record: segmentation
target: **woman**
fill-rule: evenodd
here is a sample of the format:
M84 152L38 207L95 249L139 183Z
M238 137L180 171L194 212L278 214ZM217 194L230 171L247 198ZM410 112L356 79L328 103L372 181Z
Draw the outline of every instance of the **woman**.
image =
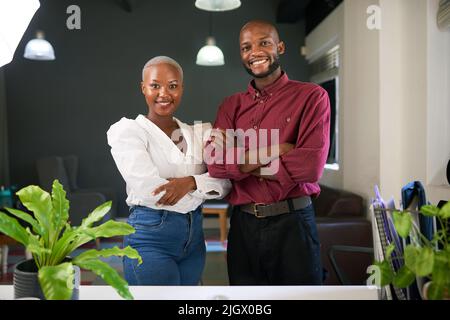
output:
M209 136L205 133L211 126L205 124L187 125L172 116L181 102L183 91L183 72L179 64L169 57L159 56L148 61L143 68L143 77L141 88L148 106L147 116L139 115L135 120L123 118L111 126L107 133L112 155L120 172L126 183L127 195L127 204L131 207L128 223L136 229L135 233L124 238L124 246L129 245L137 250L143 259L143 263L139 266L134 259L124 258L124 275L130 285L197 285L200 280L205 261L205 246L202 225L201 205L205 199L222 198L230 191L231 183L227 180L210 178L202 157L204 143Z

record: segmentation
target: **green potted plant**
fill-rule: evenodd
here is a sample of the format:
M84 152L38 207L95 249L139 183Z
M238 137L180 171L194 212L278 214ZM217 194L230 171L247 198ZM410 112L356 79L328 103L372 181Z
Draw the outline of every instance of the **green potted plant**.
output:
M410 212L404 211L393 211L393 221L395 229L400 237L404 239L409 237L410 243L404 247L402 255L392 258L392 252L396 249L394 244L389 245L386 251L385 260L381 261L376 261L375 265L380 268L381 281L380 285L385 286L391 284L398 288L405 288L409 286L418 278L424 278L430 281L421 290L427 289L423 295L425 298L434 300L439 299L448 299L450 292L450 236L449 232L450 208L450 201L441 208L431 205L422 206L420 211L423 215L436 218L442 228L435 231L431 240L429 240L422 234L413 220ZM392 263L394 259L399 259L402 263L402 267L397 271L393 270Z
M33 266L37 274L39 288L46 299L71 299L73 292L75 272L79 268L90 270L100 276L108 284L115 288L119 295L126 299L133 299L128 287L128 283L119 275L117 271L100 259L101 257L120 256L125 256L143 261L137 251L128 246L122 249L117 247L100 250L93 249L86 251L75 257L70 257L74 250L86 243L101 237L105 238L130 234L136 232L134 228L126 223L118 222L111 220L97 226L93 225L98 222L107 214L111 207L111 202L106 202L95 209L83 220L80 226L71 226L69 221L69 202L66 197L66 193L59 181L53 182L51 195L37 186L31 185L20 190L16 193L24 206L35 215L11 208L4 208L12 215L26 222L30 227L23 227L16 218L0 212L0 231L24 245L32 255L33 259L23 262Z

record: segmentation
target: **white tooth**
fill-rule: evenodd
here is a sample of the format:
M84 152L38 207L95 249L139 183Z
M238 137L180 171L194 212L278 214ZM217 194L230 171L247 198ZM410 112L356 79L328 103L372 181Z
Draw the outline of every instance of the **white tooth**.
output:
M261 60L253 62L253 65L258 65L263 63L267 60Z

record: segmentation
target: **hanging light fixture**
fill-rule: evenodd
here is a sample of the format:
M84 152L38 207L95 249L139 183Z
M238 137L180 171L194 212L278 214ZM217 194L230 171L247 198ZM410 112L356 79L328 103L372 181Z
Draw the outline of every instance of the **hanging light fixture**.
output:
M11 62L17 47L33 16L40 6L39 0L1 0L0 3L0 67Z
M224 65L224 56L220 48L215 45L215 40L213 36L208 36L206 41L206 45L199 50L197 57L196 64L204 66L219 66Z
M215 39L212 35L212 13L210 13L209 18L209 35L206 40L206 45L202 47L199 51L197 55L196 64L204 66L221 66L225 64L224 60L224 56L220 48L216 46Z
M233 10L239 8L241 4L240 0L196 0L195 5L198 8L202 10L211 11L226 11Z
M49 42L44 39L44 33L41 31L36 31L36 39L30 40L27 44L25 48L24 57L28 59L35 60L55 60L55 56L53 47Z

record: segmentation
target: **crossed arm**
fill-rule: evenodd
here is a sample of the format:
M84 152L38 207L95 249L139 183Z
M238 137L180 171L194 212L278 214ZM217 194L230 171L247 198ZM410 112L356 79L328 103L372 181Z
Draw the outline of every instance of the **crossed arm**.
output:
M222 197L226 195L231 187L231 183L227 180L216 179L212 177L207 173L177 178L173 178L165 179L160 176L158 168L154 163L147 149L147 139L144 132L133 121L123 120L112 126L107 134L108 143L111 147L111 153L122 176L126 182L127 186L142 203L149 204L172 206L175 211L187 206L196 201L194 198L209 199ZM165 192L161 197L161 192Z
M287 187L302 182L315 182L320 179L327 156L329 144L330 116L330 105L328 95L325 90L315 86L307 100L300 120L302 125L298 127L297 138L294 145L287 143L277 145L280 152L272 154L271 150L265 150L261 148L253 150L246 150L242 147L232 148L226 151L243 158L242 164L230 163L213 163L207 165L211 176L219 178L227 178L236 181L240 181L252 175L266 179L275 179L282 185ZM236 105L237 101L227 100L220 107L214 128L235 128L235 109L229 105ZM259 155L267 155L262 160ZM218 135L225 139L225 135ZM258 160L251 163L254 158Z
M292 150L295 146L289 143L280 144L264 147L262 147L246 151L243 157L243 159L238 166L240 171L245 174L249 174L255 176L265 179L272 180L277 180L274 170L271 167L272 161L277 159ZM237 145L237 141L236 137L227 137L225 130L215 129L216 131L211 140L215 147L220 146L218 147L228 146L227 139L234 139L233 147Z
M152 192L152 196L156 196L161 192L165 191L165 193L156 203L157 206L167 205L172 206L174 205L187 194L192 191L197 190L196 182L193 176L186 176L188 177L176 178L171 178L167 179L169 182L158 187Z

